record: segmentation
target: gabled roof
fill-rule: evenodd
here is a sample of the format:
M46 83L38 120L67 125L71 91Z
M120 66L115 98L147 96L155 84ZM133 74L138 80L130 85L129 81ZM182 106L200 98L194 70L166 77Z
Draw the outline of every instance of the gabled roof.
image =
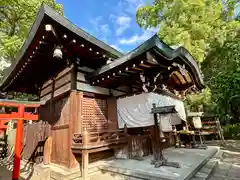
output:
M28 36L17 57L15 62L6 71L1 86L1 90L6 91L16 91L30 93L38 93L41 85L56 74L59 69L66 67L66 62L53 60L52 55L56 45L63 45L64 53L70 58L80 64L91 68L93 73L89 75L90 80L98 86L102 86L110 88L109 83L114 87L118 86L120 81L130 81L129 77L136 82L135 75L138 75L140 71L151 71L164 73L165 81L169 81L170 86L180 91L191 88L195 84L198 90L204 88L201 72L195 60L185 48L181 47L173 49L158 38L157 34L132 51L125 55L101 41L90 35L70 22L69 20L63 17L45 4L40 9ZM147 53L156 57L157 65L147 62L146 57ZM181 75L179 65L186 65L187 75ZM111 64L104 65L108 59L114 60ZM47 25L51 26L53 30L49 31L45 30ZM173 64L177 62L177 67ZM119 76L118 72L122 72ZM111 78L111 75L116 76Z
M110 46L94 37L75 25L67 19L59 14L47 5L42 5L36 17L35 21L30 30L29 34L22 47L18 55L15 60L11 65L4 73L4 77L1 86L2 88L8 84L9 80L13 78L15 74L17 74L19 70L17 66L21 66L26 59L27 54L31 53L27 51L30 51L36 42L37 41L36 37L38 37L41 33L46 23L50 22L53 24L58 24L68 32L71 33L71 37L81 38L82 39L92 44L97 47L103 51L107 52L112 59L115 59L122 56L123 54Z

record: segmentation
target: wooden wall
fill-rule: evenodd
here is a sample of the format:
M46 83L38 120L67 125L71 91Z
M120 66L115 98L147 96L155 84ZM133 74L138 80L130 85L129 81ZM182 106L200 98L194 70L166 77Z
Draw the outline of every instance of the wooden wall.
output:
M51 152L51 162L68 167L72 166L70 165L72 157L71 152L71 140L72 138L70 121L71 117L71 100L70 95L71 97L72 80L73 70L74 68L73 65L64 69L44 83L40 89L40 101L46 101L46 104L40 108L40 119L46 121L50 126L49 137L50 135L52 139Z
M66 96L62 98L57 100L52 103L52 111L53 115L52 119L54 122L52 125L51 129L52 143L52 154L51 158L52 162L58 164L68 166L69 164L69 150L70 152L69 145L70 147L69 140L69 131L70 111L70 100L69 96Z
M49 124L43 121L40 121L40 122L29 124L28 124L24 127L24 131L23 136L24 134L23 141L23 158L29 161L33 161L37 163L41 163L43 160L43 154L45 139L48 135L49 136L50 131L50 127Z
M74 157L71 151L73 131L72 130L73 126L72 124L75 120L73 116L77 111L73 109L77 107L76 106L73 101L76 101L76 97L73 97L73 94L76 94L76 92L71 92L69 93L54 99L50 101L40 108L40 119L47 121L47 123L51 126L50 130L49 135L52 139L51 152L51 162L54 163L68 167L72 167L72 161L74 161Z
M119 96L129 92L129 87L122 87L117 90L110 90L106 88L91 86L85 75L92 70L87 68L82 67L77 68L73 66L65 68L54 77L44 83L40 89L40 100L46 101L46 104L40 108L40 119L48 123L49 125L48 130L48 135L52 137L51 154L51 162L71 168L77 166L77 162L71 151L73 133L82 133L85 128L90 132L96 132L111 129L111 130L118 129L117 120L116 98L112 96Z
M40 100L43 101L47 101L58 96L67 92L71 90L71 82L73 66L69 67L68 67L61 71L54 77L53 77L44 83L40 89Z

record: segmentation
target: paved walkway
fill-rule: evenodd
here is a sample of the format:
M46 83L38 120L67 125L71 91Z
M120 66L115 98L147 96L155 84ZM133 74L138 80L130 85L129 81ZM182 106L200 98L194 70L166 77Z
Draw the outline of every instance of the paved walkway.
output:
M6 170L8 169L2 166L0 166L0 180L12 180L12 172L8 170ZM19 180L25 180L23 178L19 178Z
M219 167L218 167L213 175L210 179L211 180L239 180L240 178L240 153L234 153L229 151L225 151L227 152L224 152L223 158L221 162L219 163Z

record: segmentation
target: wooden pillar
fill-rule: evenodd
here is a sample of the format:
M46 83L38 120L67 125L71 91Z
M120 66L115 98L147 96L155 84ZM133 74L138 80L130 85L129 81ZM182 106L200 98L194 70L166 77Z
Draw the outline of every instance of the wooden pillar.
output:
M153 152L154 158L155 161L159 161L162 160L163 157L162 152L160 138L160 130L158 122L157 113L155 113L153 114L154 118L153 136L151 137L153 137L152 142L153 140L153 150L154 148ZM156 108L156 104L153 104L153 108Z
M68 159L69 163L68 167L71 168L73 168L77 166L77 161L73 153L72 152L71 148L72 144L73 133L75 132L75 126L77 125L78 121L78 114L79 96L78 92L74 90L75 91L71 91L70 96L70 108L69 125L69 150Z
M51 160L52 146L52 137L50 137L52 136L48 137L44 145L44 149L43 164L45 165L50 164Z
M116 97L112 97L108 99L107 98L108 112L108 128L112 130L116 130L118 129L117 114L117 102Z
M82 179L85 180L89 179L88 172L89 156L88 150L83 150L82 153L82 167L81 165L82 169ZM83 133L83 147L85 147L85 149L88 145L88 139L89 141L88 133L86 129L86 127Z
M82 179L85 180L89 179L88 172L89 157L89 154L87 150L83 150L82 153Z

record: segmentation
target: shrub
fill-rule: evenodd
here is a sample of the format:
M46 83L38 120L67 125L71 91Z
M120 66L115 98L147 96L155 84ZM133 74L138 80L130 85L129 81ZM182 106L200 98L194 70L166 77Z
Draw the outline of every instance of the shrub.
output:
M228 139L240 139L240 124L238 123L239 124L235 124L231 125L233 124L228 124L223 127L224 135L225 138Z

